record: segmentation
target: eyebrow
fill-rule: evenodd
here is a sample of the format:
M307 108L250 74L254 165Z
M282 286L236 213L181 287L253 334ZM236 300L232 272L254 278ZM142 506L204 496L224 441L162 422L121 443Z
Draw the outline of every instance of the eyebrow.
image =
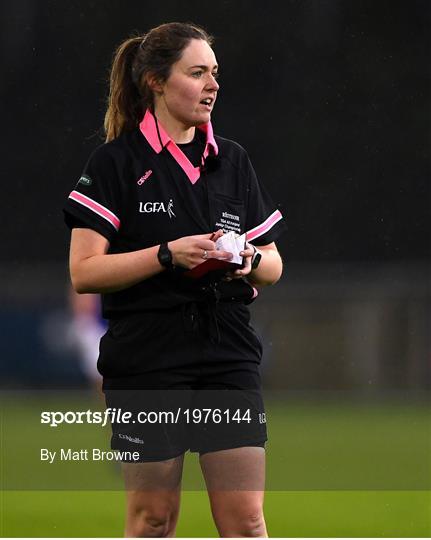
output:
M204 65L193 65L195 66L190 66L189 69L200 68L204 70L209 70L208 66ZM212 69L213 70L218 70L219 65L215 65Z

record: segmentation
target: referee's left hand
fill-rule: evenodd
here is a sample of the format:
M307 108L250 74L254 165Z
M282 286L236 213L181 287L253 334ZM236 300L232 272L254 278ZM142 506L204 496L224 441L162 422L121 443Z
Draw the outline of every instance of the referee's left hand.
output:
M239 253L244 259L244 265L242 268L232 271L227 272L225 278L226 281L230 281L234 279L239 279L244 277L248 275L252 270L251 265L252 258L254 253L254 250L249 243L246 243L246 248Z

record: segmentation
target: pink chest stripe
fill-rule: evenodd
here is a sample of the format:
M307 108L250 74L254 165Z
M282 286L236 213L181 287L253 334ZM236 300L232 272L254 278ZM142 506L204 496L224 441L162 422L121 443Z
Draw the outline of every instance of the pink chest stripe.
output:
M167 149L187 175L189 179L193 184L199 179L200 175L200 167L194 167L187 157L177 145L172 141L167 145Z
M193 184L199 179L201 173L200 168L194 166L180 148L176 145L174 141L167 133L159 121L157 125L156 118L148 108L139 126L141 132L156 153L159 154L162 150L162 148L166 148L182 169ZM206 134L206 143L203 155L204 159L210 154L210 146L214 155L218 155L218 147L213 132L212 126L210 122L196 127Z

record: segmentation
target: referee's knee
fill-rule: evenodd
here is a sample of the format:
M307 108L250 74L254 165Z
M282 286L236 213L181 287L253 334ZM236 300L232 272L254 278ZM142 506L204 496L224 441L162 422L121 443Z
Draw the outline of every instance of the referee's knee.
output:
M132 516L128 516L125 533L125 536L137 538L142 537L165 537L172 536L175 529L176 521L175 512L169 511L170 510L156 512L147 510L142 510L137 512Z
M220 518L216 524L219 532L222 537L267 537L267 533L265 521L263 513L260 509L256 509L256 511L248 511L237 513L234 515L226 515L224 519Z

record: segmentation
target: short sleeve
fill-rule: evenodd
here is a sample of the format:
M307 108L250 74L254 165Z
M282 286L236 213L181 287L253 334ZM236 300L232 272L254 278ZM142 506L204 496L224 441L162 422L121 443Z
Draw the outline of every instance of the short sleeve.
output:
M118 232L121 224L120 220L121 216L120 208L121 204L121 195L119 181L114 156L102 145L92 153L74 189L70 194L63 209L65 216L66 225L70 228L78 226L93 229L111 241Z
M247 211L246 228L248 241L258 246L269 244L277 239L287 228L282 214L264 187L258 181L256 174L250 161L247 156L248 180L248 192Z

